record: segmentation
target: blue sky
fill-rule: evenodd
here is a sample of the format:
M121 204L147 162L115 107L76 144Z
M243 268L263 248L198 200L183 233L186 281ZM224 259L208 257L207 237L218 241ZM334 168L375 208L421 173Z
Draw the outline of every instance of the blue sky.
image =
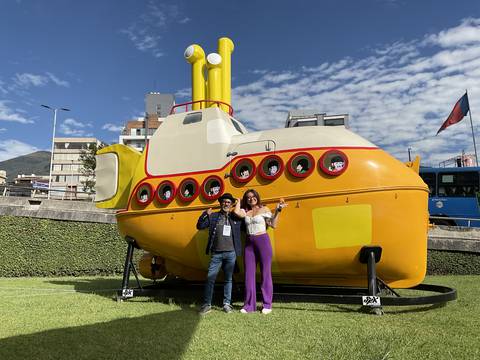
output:
M0 25L1 64L0 69L0 161L38 150L47 150L51 147L52 114L39 104L71 108L71 112L58 114L57 136L93 136L110 143L117 140L120 128L126 121L143 113L145 93L152 91L177 94L177 103L188 100L190 68L183 58L184 48L193 43L199 43L207 53L216 51L217 38L228 35L236 44L232 57L233 91L232 104L236 111L236 117L252 130L283 127L288 109L309 108L332 114L349 112L351 129L401 159L406 160L408 146L427 163L433 164L464 151L473 152L468 119L434 136L457 100L468 90L476 133L480 135L480 66L480 1L400 1L395 0L345 1L202 1L110 0L99 1L41 0L1 0Z

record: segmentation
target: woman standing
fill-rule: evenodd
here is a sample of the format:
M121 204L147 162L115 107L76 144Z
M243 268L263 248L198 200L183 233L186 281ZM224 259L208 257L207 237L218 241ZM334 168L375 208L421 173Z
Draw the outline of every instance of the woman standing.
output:
M256 266L259 261L262 278L261 283L261 290L263 298L263 306L262 313L267 314L271 313L273 289L271 270L272 254L272 249L269 236L266 231L268 226L275 228L277 224L280 212L287 205L282 198L277 206L273 215L268 207L262 205L260 197L257 191L253 190L247 190L244 195L241 203L237 201L234 213L241 218L245 218L245 222L247 230L247 237L244 254L245 282L245 301L241 313L247 313L256 311Z

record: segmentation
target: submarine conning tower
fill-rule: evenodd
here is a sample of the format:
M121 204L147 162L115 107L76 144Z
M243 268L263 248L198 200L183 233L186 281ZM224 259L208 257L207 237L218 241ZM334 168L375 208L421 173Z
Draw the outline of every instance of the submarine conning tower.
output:
M196 44L188 46L184 53L185 58L192 66L191 74L192 82L192 110L197 110L210 107L219 107L230 115L234 114L231 105L231 55L234 49L234 44L232 40L226 37L223 37L218 40L218 48L217 53L211 53L206 56L204 51L200 45Z

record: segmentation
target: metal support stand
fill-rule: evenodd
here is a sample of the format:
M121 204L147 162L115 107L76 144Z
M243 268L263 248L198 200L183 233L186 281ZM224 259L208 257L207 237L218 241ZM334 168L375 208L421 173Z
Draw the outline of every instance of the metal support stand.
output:
M127 236L125 239L128 245L124 268L122 283L122 288L117 294L117 301L122 301L133 297L134 295L133 289L129 289L130 271L132 271L136 279L137 284L139 289L142 290L142 287L139 280L137 271L135 267L133 262L133 258L134 248L137 247L135 239Z
M367 263L368 289L368 295L362 299L364 308L366 306L369 312L378 315L383 315L383 310L381 307L380 298L378 295L380 291L377 283L376 268L376 263L380 260L381 256L382 248L379 246L366 246L361 249L360 254L360 263Z

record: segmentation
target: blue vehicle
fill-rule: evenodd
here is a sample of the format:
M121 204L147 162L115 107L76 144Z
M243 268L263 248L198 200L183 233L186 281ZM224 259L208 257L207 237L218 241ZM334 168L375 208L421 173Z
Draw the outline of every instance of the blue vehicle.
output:
M480 167L444 167L440 168L420 167L420 175L429 188L430 193L429 198L429 211L432 223L440 225L480 227L480 210L478 196L480 189ZM478 219L478 220L470 220L455 219L453 218ZM434 217L441 217L440 219Z

